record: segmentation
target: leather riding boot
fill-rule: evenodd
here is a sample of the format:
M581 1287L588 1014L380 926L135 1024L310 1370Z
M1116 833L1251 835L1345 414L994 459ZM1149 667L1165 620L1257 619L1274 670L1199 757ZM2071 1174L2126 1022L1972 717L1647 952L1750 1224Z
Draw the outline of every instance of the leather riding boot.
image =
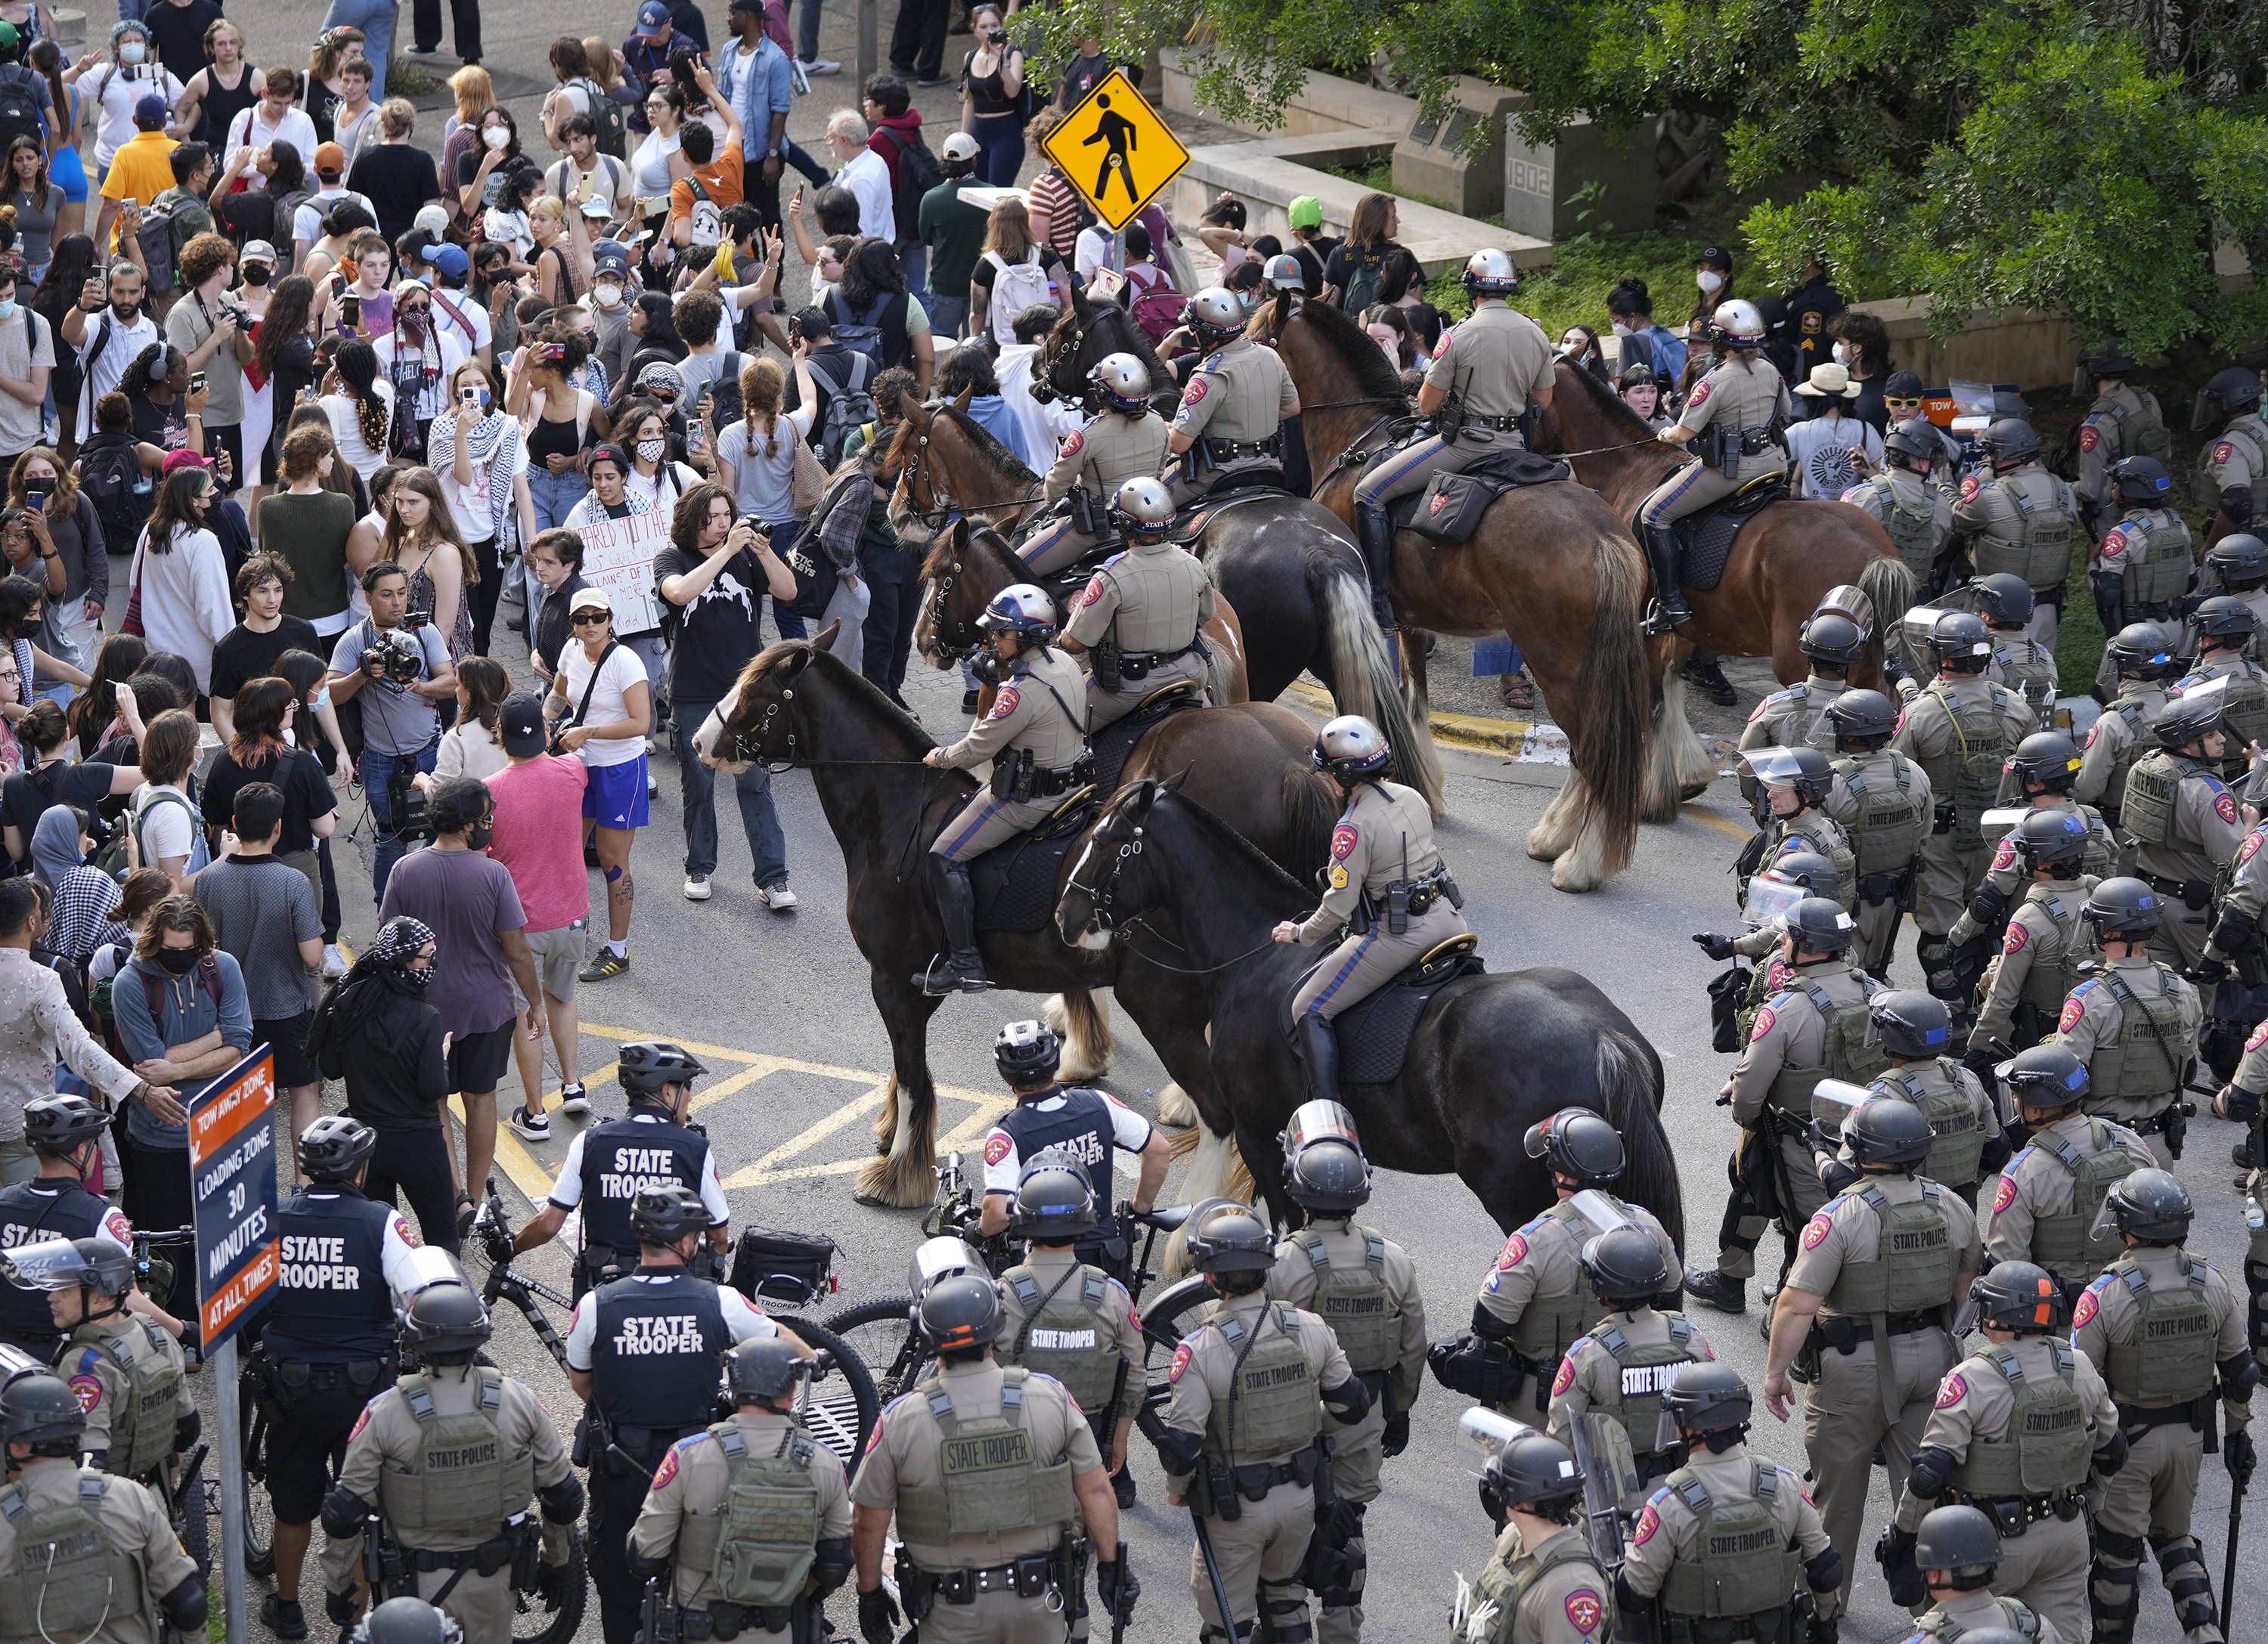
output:
M1396 627L1390 593L1394 529L1386 506L1359 503L1356 504L1356 522L1359 543L1370 589L1374 614L1382 631L1391 634Z
M1667 635L1678 626L1690 620L1693 614L1684 598L1679 579L1677 543L1674 527L1664 525L1642 526L1646 539L1646 549L1654 587L1654 598L1648 610L1645 631L1653 635Z
M1306 1067L1311 1099L1339 1102L1338 1048L1334 1022L1311 1010L1298 1017L1296 1046Z
M913 980L930 994L988 991L994 986L985 975L975 934L974 893L967 865L932 856L938 866L937 902L946 938L946 951Z

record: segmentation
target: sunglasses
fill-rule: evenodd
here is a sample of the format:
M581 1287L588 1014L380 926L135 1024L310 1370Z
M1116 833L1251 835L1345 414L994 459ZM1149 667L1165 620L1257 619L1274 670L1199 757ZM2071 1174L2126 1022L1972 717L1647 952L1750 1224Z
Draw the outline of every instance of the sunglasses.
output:
M571 616L571 625L575 627L588 626L603 626L611 620L610 613L595 611L579 611Z
M1924 402L1920 398L1908 399L1886 398L1885 404L1892 407L1910 409L1919 407Z

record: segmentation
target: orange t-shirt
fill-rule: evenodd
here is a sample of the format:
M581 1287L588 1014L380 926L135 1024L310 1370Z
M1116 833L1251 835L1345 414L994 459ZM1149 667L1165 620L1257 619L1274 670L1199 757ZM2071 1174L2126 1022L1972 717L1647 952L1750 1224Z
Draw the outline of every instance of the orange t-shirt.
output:
M725 152L716 155L709 165L694 168L694 176L699 180L708 199L720 209L743 202L744 157L737 145L729 145ZM690 180L681 179L671 185L672 218L690 218L696 198Z

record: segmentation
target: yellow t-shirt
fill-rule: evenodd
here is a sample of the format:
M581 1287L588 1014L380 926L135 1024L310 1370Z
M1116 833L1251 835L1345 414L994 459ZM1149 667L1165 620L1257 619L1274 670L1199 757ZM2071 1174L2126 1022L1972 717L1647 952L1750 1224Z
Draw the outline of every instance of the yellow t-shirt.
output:
M116 151L100 192L104 199L136 202L146 209L161 194L176 185L169 158L178 144L163 131L140 132ZM111 249L116 246L116 229L114 224Z

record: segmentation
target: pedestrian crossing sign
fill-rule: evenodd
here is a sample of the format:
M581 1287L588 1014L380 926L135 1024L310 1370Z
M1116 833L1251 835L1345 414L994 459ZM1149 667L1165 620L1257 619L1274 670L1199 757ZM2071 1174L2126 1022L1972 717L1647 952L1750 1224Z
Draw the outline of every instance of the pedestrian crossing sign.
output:
M1124 228L1189 163L1189 154L1122 70L1113 70L1042 139L1042 149L1078 193L1113 231Z

